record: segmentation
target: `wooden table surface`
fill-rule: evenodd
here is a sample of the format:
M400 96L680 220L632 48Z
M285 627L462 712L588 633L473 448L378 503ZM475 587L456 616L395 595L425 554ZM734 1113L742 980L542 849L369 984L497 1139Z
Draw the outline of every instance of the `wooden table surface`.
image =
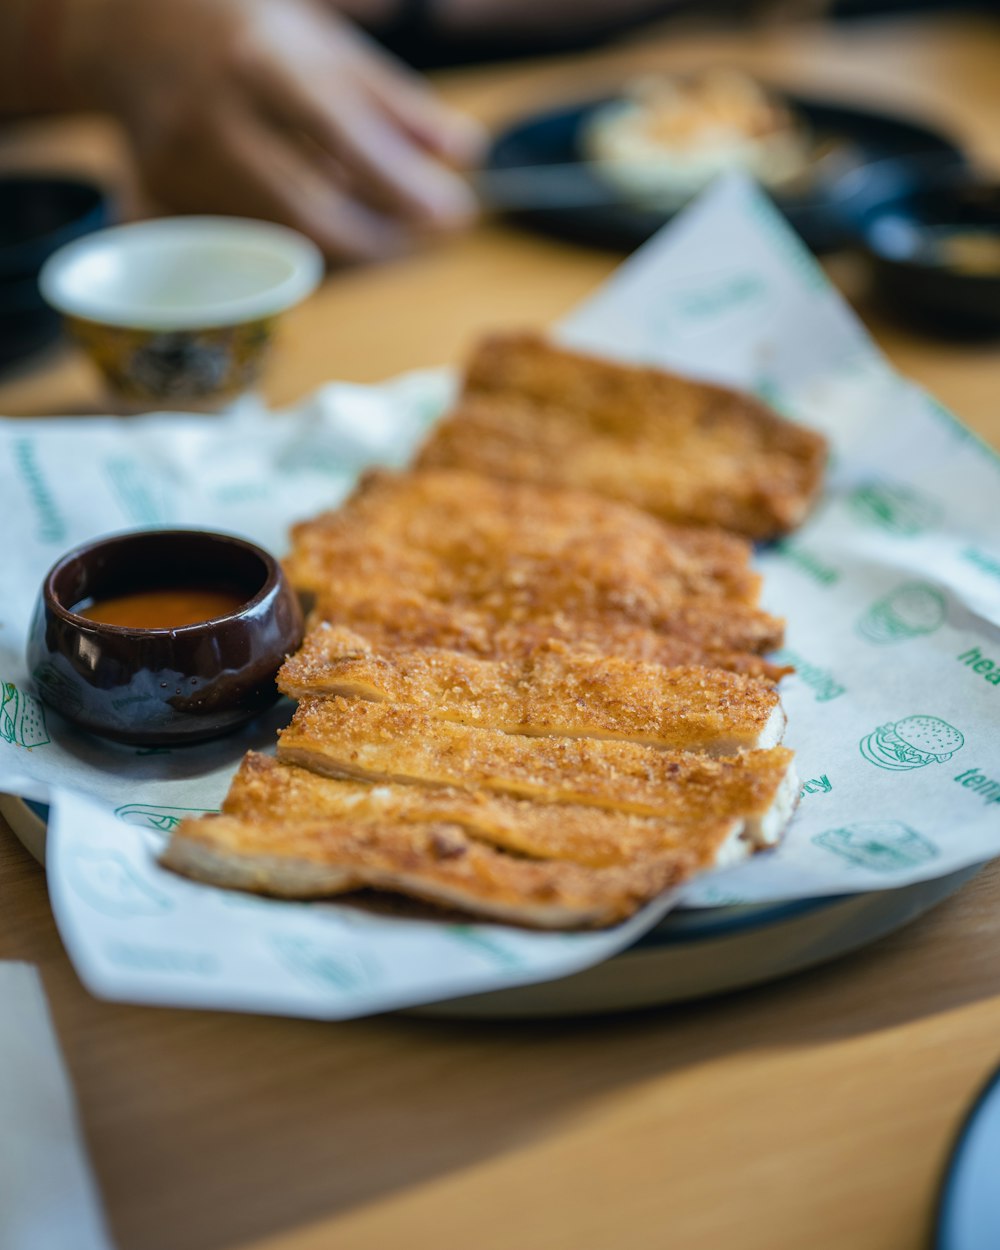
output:
M120 1250L431 1250L659 1250L668 1245L693 1250L895 1250L923 1246L942 1163L963 1110L1000 1055L1000 871L990 867L953 899L892 938L827 968L716 1001L602 1020L552 1024L460 1025L388 1017L340 1025L107 1005L90 998L67 962L50 916L43 874L6 829L0 826L0 956L40 964L81 1106L85 1133ZM1000 27L984 18L861 24L835 31L809 26L724 37L678 33L571 60L461 72L440 83L450 98L490 121L600 89L641 68L726 60L798 86L920 114L953 132L987 164L1000 169ZM484 224L469 235L382 268L337 274L293 317L265 387L273 402L288 402L328 378L378 379L400 369L454 359L481 328L549 323L611 271L615 258ZM990 440L1000 444L1000 348L952 346L911 335L867 313L861 311L889 356ZM116 137L95 121L27 126L0 137L0 164L73 164L121 180L122 158ZM101 403L95 379L70 349L62 348L0 382L0 411L10 414L92 411ZM833 274L856 297L862 289L851 261L836 258Z

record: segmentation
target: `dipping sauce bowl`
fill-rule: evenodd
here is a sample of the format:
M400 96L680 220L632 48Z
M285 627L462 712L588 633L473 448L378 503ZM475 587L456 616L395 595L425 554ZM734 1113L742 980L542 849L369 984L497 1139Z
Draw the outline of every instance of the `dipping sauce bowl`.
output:
M46 301L63 314L68 329L103 374L110 390L109 401L118 411L146 411L158 408L217 410L231 404L255 385L262 371L281 314L308 296L321 281L325 265L318 249L300 233L274 224L229 217L184 216L138 222L101 231L58 250L46 263L38 280Z
M44 702L84 729L117 742L151 746L171 746L200 742L227 734L254 718L278 699L275 676L284 659L302 640L302 619L298 602L277 561L262 549L237 537L195 530L140 531L101 539L72 550L54 565L43 582L29 636L27 664ZM103 606L124 596L145 596L154 603L170 590L188 598L210 591L232 609L202 622L153 628L88 619L84 612L100 615Z

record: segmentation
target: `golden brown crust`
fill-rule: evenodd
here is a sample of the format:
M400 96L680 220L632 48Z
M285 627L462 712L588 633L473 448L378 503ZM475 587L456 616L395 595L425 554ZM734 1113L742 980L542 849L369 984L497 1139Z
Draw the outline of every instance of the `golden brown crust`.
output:
M177 871L220 886L294 898L319 897L366 887L403 893L440 905L462 908L486 917L541 928L601 927L623 920L648 901L690 877L694 864L682 849L626 865L594 869L563 861L523 860L474 841L457 825L358 824L352 821L332 819L300 827L268 826L219 815L181 823L161 862Z
M485 604L442 603L417 594L409 596L388 585L382 595L350 600L345 594L323 596L316 605L310 623L344 624L380 648L438 647L498 658L523 656L548 641L563 641L575 647L673 666L691 662L767 675L767 670L755 667L754 658L781 645L784 635L783 621L755 608L698 601L679 604L673 611L657 615L654 622L631 620L621 612L562 612L554 602L513 620Z
M328 620L318 611L313 613L309 627L340 623L362 635L377 651L427 647L450 648L466 654L499 659L521 659L549 643L561 642L593 655L609 654L670 667L696 664L778 681L794 669L773 663L752 651L736 649L744 645L770 650L784 636L781 622L760 612L747 617L740 613L683 621L694 637L667 635L622 621L588 620L557 613L522 622L498 624L482 612L424 601L419 598L365 600L349 606L327 604Z
M791 763L792 753L779 747L720 758L598 739L532 738L435 720L410 707L336 698L303 701L279 740L278 759L333 776L371 781L470 787L553 803L569 803L680 820L689 820L691 811L713 815L730 813L734 786L750 814L768 810Z
M739 671L762 672L748 657L781 645L783 623L754 606L759 580L749 567L746 541L711 531L666 526L634 510L571 492L553 492L456 473L395 474L379 470L368 475L342 510L297 527L287 570L297 588L313 596L316 618L347 625L382 646L434 646L501 656L521 649L516 638L496 639L502 631L528 630L535 642L553 638L656 661L655 647L636 655L628 646L632 631L644 630L689 644L661 662L716 664Z
M537 587L541 586L568 611L576 604L612 605L624 592L653 604L701 596L756 604L761 579L750 567L750 545L735 535L667 525L633 508L587 493L484 478L478 474L452 470L401 473L373 469L342 508L296 526L286 569L296 588L313 593L376 593L386 584L442 601L491 602L506 605L507 615L530 612Z
M781 736L775 721L779 699L772 682L705 667L668 668L618 657L588 655L551 641L518 660L485 660L450 650L423 648L376 654L364 638L344 628L322 626L310 632L298 653L284 664L278 679L279 689L295 698L341 696L408 704L438 718L520 734L578 736L626 740L661 747L730 755L740 748L774 744Z
M727 858L749 853L752 839L742 839L744 797L733 786L730 812L710 815L694 809L686 821L634 815L579 805L549 805L505 795L444 786L377 784L331 778L251 752L244 760L223 806L223 814L244 822L279 827L347 819L356 823L451 824L461 826L472 839L518 855L538 859L565 860L589 867L619 866L682 848L700 869L713 865L724 847Z
M819 454L815 440L740 396L659 374L587 361L528 339L497 341L474 360L463 410L438 436L438 453L486 468L496 479L459 469L370 472L342 508L297 526L287 568L293 582L315 605L307 642L282 670L280 686L303 702L279 741L278 760L248 754L218 816L182 822L163 859L170 868L216 884L303 899L371 887L397 892L487 917L545 928L613 924L693 873L774 843L791 813L797 788L789 750L746 748L776 741L784 722L773 681L787 671L761 657L782 642L783 624L756 607L760 588L747 539L715 529L669 524L661 516L728 523L754 535L782 527L807 500L808 464ZM555 479L596 488L662 514L658 517L597 494L550 485Z
M435 429L417 461L421 468L461 467L497 477L589 490L626 501L668 520L700 525L717 525L758 538L776 537L801 523L819 493L827 449L823 436L786 420L750 395L656 370L631 367L560 349L536 335L507 335L483 340L469 364L464 392L454 412Z

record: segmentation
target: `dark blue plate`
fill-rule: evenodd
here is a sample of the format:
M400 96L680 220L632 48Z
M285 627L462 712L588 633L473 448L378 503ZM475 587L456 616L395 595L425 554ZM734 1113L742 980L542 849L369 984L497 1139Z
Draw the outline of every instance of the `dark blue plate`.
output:
M952 1152L939 1197L935 1225L934 1250L996 1250L1000 1245L1000 1069L990 1079L975 1100L960 1130Z
M944 157L959 163L965 159L956 143L935 130L915 122L837 104L786 96L787 103L806 119L819 145L831 140L846 145L845 157L854 165L912 155ZM574 207L536 207L511 212L508 216L533 229L593 246L628 251L635 249L663 225L668 216L623 200L617 203ZM497 137L487 160L488 169L559 165L587 160L579 139L590 113L606 99L569 105L520 120ZM815 251L829 251L845 244L849 235L839 213L835 182L818 187L808 198L778 198L777 202L791 224ZM583 168L572 175L581 182L579 199L599 198L599 176Z

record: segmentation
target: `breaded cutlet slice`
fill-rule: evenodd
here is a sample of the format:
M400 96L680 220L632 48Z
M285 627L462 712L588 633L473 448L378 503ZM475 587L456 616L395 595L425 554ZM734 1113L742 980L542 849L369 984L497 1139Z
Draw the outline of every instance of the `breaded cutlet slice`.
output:
M487 337L474 351L458 406L433 430L416 463L423 468L461 467L492 476L592 491L633 504L665 519L695 525L717 525L761 540L787 533L802 522L819 494L828 447L822 435L785 419L751 395L654 369L625 365L565 350L535 334Z
M565 609L544 582L536 587L530 612L504 602L498 597L485 603L445 602L419 594L403 592L388 579L378 591L355 598L337 581L316 599L311 620L342 624L381 646L431 646L487 655L519 655L550 639L663 663L687 646L708 657L730 653L763 654L782 646L785 622L755 607L694 598L652 605L627 597L601 606L579 601L573 610Z
M160 860L166 867L207 884L287 898L320 898L367 888L397 893L492 920L545 929L573 929L609 926L625 919L649 901L689 878L694 870L693 858L682 851L607 868L591 868L561 860L534 860L508 854L470 837L455 824L359 824L344 818L309 826L264 825L219 815L181 824Z
M554 611L516 622L502 621L480 608L443 604L416 596L394 595L362 599L348 604L332 595L322 604L330 619L325 623L321 611L313 612L310 624L343 623L379 650L431 647L448 648L483 658L521 659L550 642L559 642L595 655L615 655L670 667L694 664L778 680L792 671L791 666L774 664L759 653L782 645L783 622L756 609L684 611L668 624L677 632L665 634L609 616L589 618Z
M720 758L605 739L531 737L437 720L416 709L401 705L337 697L302 701L289 726L279 733L278 760L331 776L362 781L461 787L554 803L583 805L680 821L687 820L691 810L712 812L714 802L731 804L734 792L740 794L750 835L762 841L772 840L758 821L769 821L782 787L793 786L792 753L781 746Z
M549 601L564 600L568 612L576 602L599 604L629 597L652 603L704 596L754 605L759 597L760 577L750 566L751 546L736 535L668 525L632 507L588 493L493 479L462 471L395 472L372 469L340 508L295 526L285 568L294 586L302 593L376 593L385 585L444 601L503 602L509 611L531 612L536 586L550 584Z
M743 748L771 747L781 741L786 721L774 685L766 680L698 666L670 668L613 656L587 655L550 642L521 660L485 660L450 650L425 648L377 653L362 637L344 628L321 626L309 632L300 650L285 663L278 676L279 689L296 699L339 696L403 704L420 709L433 718L531 736L589 737L635 742L655 747L730 755Z
M252 753L246 756L219 815L185 820L174 832L161 861L167 867L208 884L291 898L316 898L367 888L393 891L489 918L538 927L577 928L614 924L667 889L679 886L698 871L739 861L753 849L774 841L787 816L781 811L788 785L770 786L767 766L759 763L756 782L729 770L722 785L701 787L685 806L685 819L676 822L570 805L547 805L505 795L414 785L374 785L332 779ZM770 792L773 811L761 813Z
M221 808L224 816L271 826L314 825L344 818L356 823L451 824L460 826L473 839L510 853L536 859L560 859L595 868L626 864L683 848L701 868L735 862L760 848L742 813L742 795L735 786L730 794L730 809L718 797L711 812L694 808L684 821L633 815L579 805L544 804L507 795L455 788L387 783L376 784L332 778L252 752L244 758Z

